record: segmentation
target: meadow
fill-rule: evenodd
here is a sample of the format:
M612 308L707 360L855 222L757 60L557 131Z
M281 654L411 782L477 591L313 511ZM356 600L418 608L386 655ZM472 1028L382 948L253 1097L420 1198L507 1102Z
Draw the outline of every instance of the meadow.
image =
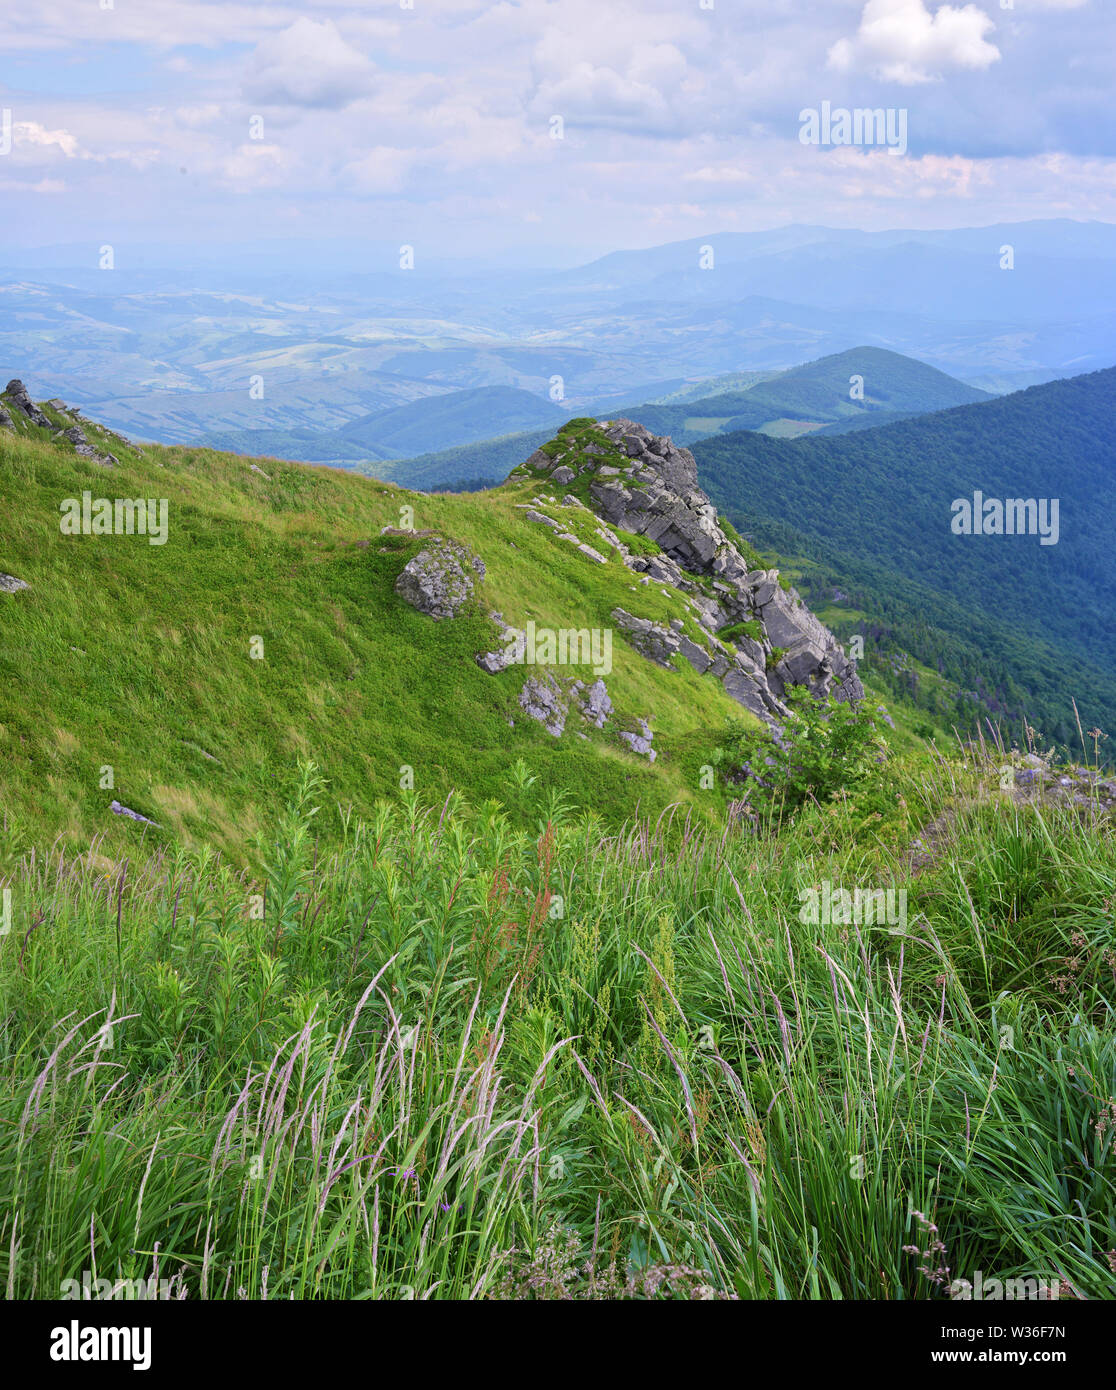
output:
M206 848L156 844L110 863L98 848L30 850L9 873L12 930L1 939L0 1283L9 1298L56 1298L66 1279L165 1280L171 1296L195 1299L947 1299L975 1277L1052 1281L1063 1298L1111 1298L1116 1290L1116 854L1110 822L1077 808L1024 804L998 790L996 759L970 748L893 758L849 791L716 830L680 806L616 830L552 792L520 761L507 776L506 799L425 801L413 792L378 801L363 817L335 802L318 769L303 762L285 810L258 836L258 870ZM901 925L802 919L808 890L822 884L907 892ZM321 834L322 807L343 827L336 837Z

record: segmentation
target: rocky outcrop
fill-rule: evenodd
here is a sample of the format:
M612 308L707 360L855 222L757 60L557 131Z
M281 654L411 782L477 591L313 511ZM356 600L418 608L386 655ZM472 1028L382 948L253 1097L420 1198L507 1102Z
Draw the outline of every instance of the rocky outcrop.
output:
M419 611L438 620L456 617L473 593L475 581L485 578L485 567L482 561L459 543L438 537L409 561L396 580L394 592Z
M613 706L603 680L599 679L590 685L580 680L561 682L550 671L540 676L531 676L524 684L519 697L520 706L528 716L540 723L554 737L562 737L572 710L577 710L585 724L600 730L613 714Z
M633 752L646 757L649 762L654 762L657 756L656 752L652 747L653 732L645 720L639 718L637 722L639 726L639 732L627 731L620 731L619 737Z
M82 429L76 425L62 431L61 437L73 445L77 454L81 457L91 459L104 466L114 467L120 462L115 456L107 452L103 452L92 445Z
M31 588L29 584L13 576L6 574L0 574L0 592L14 593Z
M79 456L93 461L105 467L115 467L120 460L111 453L100 449L90 442L84 430L76 422L65 428L55 425L32 399L24 383L17 378L8 383L4 393L20 415L38 428L48 431L52 440L63 440L71 445ZM81 411L66 406L64 402L56 398L46 404L71 422ZM10 413L0 404L0 428L15 429L14 422ZM128 446L129 441L107 428L104 432Z
M51 422L31 398L26 387L21 379L13 379L7 385L5 392L14 407L18 410L29 420L38 427L51 429Z
M504 622L502 614L493 611L489 616L496 623L500 630L502 646L497 650L476 654L474 659L481 668L490 674L496 674L523 659L520 650L521 635Z
M570 437L568 447L538 450L525 465L557 487L585 479L594 509L607 525L599 534L620 552L627 567L641 576L639 582L677 589L688 596L689 615L702 637L697 641L681 619L666 627L617 608L612 615L634 647L649 659L669 668L680 655L700 674L713 674L733 699L764 720L776 724L788 711L781 698L788 686L806 685L817 697L858 702L864 694L853 660L775 570L753 570L720 524L716 508L698 485L694 455L631 420L600 421L592 442ZM610 527L655 541L660 554L633 553ZM553 519L528 510L527 518L555 528Z

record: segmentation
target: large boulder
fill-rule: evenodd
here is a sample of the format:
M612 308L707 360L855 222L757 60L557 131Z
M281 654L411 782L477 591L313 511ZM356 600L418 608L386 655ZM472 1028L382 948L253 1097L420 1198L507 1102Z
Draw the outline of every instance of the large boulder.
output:
M475 582L484 578L485 567L482 561L459 543L438 537L409 561L396 580L395 592L417 610L438 620L456 617L473 593Z
M43 428L51 428L51 423L48 418L34 402L23 382L18 379L13 379L8 384L5 391L13 405L17 409L34 424Z

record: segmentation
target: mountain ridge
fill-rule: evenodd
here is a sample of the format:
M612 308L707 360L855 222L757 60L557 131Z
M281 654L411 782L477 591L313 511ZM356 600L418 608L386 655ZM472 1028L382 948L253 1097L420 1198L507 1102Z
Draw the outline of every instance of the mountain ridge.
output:
M571 421L534 463L522 463L501 486L483 494L420 495L340 470L162 446L133 446L56 400L31 419L21 382L0 397L9 422L0 424L0 568L23 587L0 594L0 738L8 771L8 812L13 831L49 821L76 840L101 833L120 846L135 836L201 838L241 851L300 753L311 745L343 801L359 805L399 790L402 778L444 797L457 786L479 796L507 795L508 761L527 757L553 787L612 824L679 801L704 819L718 816L735 793L724 779L703 787L701 774L729 722L762 725L785 716L783 692L800 681L823 695L837 683L858 699L855 668L767 562L738 545L695 486L693 456L628 425L604 435L592 421ZM580 661L527 672L477 658L506 654L508 631L612 632L611 670L603 675ZM414 608L397 587L408 570L420 595L442 564L439 537L477 559L472 601L448 623ZM60 502L90 498L78 511L112 517L112 497L164 499L169 520L163 540L120 531L65 532L59 521ZM635 476L651 457L678 468L682 493ZM631 531L601 519L587 490L593 485L624 509ZM563 737L547 731L561 705Z

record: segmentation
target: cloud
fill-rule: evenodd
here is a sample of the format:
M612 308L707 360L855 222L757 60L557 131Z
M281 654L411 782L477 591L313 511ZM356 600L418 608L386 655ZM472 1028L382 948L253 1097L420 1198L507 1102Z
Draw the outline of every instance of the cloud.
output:
M958 7L946 4L931 13L924 0L867 0L855 38L839 40L829 51L829 66L845 71L865 65L885 80L909 86L932 81L948 69L984 70L1001 58L1000 50L984 36L995 27L991 18L974 3Z
M223 161L222 173L228 185L238 192L249 193L259 189L279 186L282 181L285 159L284 152L276 145L253 143L245 143Z
M340 109L372 91L376 71L369 60L345 40L331 20L320 22L301 18L287 28L262 40L253 54L244 82L244 92L248 99L263 105Z
M47 148L56 147L67 159L91 157L81 149L77 140L68 130L62 129L50 130L36 122L18 122L13 125L14 144L19 145L30 145Z
M346 184L365 194L379 194L397 192L402 186L413 158L409 151L381 146L377 146L362 154L360 158L347 164L342 171Z

